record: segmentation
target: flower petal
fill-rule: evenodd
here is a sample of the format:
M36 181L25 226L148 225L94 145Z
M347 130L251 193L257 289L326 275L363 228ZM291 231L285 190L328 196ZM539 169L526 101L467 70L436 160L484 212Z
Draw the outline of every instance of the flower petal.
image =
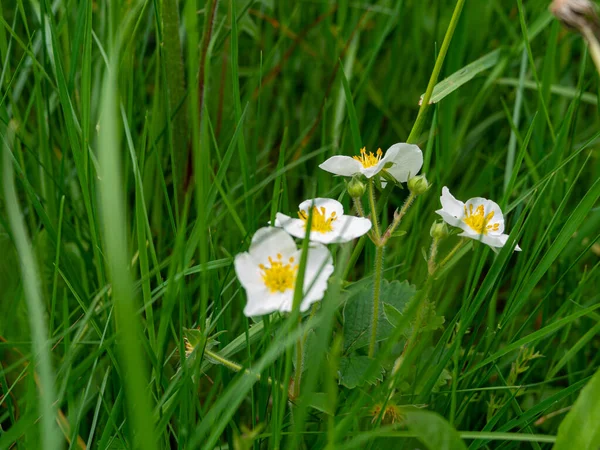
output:
M323 206L325 208L326 214L324 214L328 217L335 212L336 217L341 217L344 211L341 203L333 199L325 198L317 198L313 199L309 199L302 202L299 206L299 210L309 213L309 209L313 206L320 210Z
M371 229L372 225L370 219L345 215L340 217L332 223L333 230L330 234L336 233L335 240L329 242L341 243L350 241L367 233Z
M331 254L325 245L315 244L309 248L308 252L304 283L304 296L300 308L302 312L306 311L313 303L322 299L327 288L327 282L334 270ZM300 250L297 258L300 260Z
M490 235L492 234L485 235L481 235L473 234L467 231L465 231L457 236L467 237L472 239L477 240L491 247L495 248L499 248L503 247L506 243L508 239L509 235L505 234L497 235ZM521 251L521 249L517 244L514 251Z
M439 215L440 215L445 222L452 226L457 227L463 228L464 222L459 218L455 217L455 216L450 214L444 209L434 211Z
M264 288L265 289L252 289L246 291L247 298L247 302L243 313L248 317L264 315L277 311L285 312L286 311L291 311L293 300L293 289L282 293L278 292L272 294L268 289Z
M280 228L272 227L265 227L259 229L253 236L249 251L250 256L259 264L268 264L268 257L274 257L280 253L284 259L290 256L295 252L297 248L293 238L288 235L285 231Z
M259 266L249 253L246 252L236 255L234 262L235 272L240 282L245 289L252 289L263 288L264 286Z
M305 229L304 222L300 219L293 218L277 212L276 217L276 226L281 226L286 232L295 237L301 239L305 238ZM313 233L311 231L311 236Z
M460 218L464 217L464 203L456 199L450 192L448 188L445 185L442 189L442 194L440 198L443 210L447 213L455 217Z
M364 168L361 167L361 173L367 178L371 178L375 175L377 174L384 168L385 164L383 157L376 165L370 167Z
M355 174L360 173L363 167L361 163L353 158L348 156L337 155L330 158L318 166L322 169L329 172L337 175L346 176L351 176Z
M388 163L392 163L392 167L385 169L399 182L406 182L408 178L417 175L423 164L423 157L422 152L418 146L405 143L398 143L393 145L386 151L385 155L379 163L382 164L382 168Z

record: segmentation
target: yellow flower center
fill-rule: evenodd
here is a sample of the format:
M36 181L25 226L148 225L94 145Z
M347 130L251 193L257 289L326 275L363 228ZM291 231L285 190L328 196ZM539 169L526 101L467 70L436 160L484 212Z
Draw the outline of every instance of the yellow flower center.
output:
M361 163L364 168L368 168L377 165L381 159L383 154L382 150L379 148L375 155L371 152L367 153L364 147L360 151L360 156L353 156L353 158Z
M262 278L265 285L271 293L280 292L282 293L289 289L293 289L294 288L298 265L293 265L294 261L294 257L290 257L288 265L283 263L281 254L277 254L277 260L275 260L271 257L268 258L270 264L270 268L260 263L259 267L262 272Z
M469 227L477 233L487 235L489 231L498 231L500 224L498 223L491 224L489 223L494 216L494 211L492 211L486 215L484 215L484 206L480 205L473 211L473 205L471 204L468 211L466 204L464 207L465 217L463 220Z
M316 232L325 233L329 232L333 230L332 225L333 221L337 220L336 212L332 212L328 217L324 206L319 208L312 206L312 215L311 230ZM309 215L307 211L302 210L297 213L299 217L304 223L305 229L308 219Z

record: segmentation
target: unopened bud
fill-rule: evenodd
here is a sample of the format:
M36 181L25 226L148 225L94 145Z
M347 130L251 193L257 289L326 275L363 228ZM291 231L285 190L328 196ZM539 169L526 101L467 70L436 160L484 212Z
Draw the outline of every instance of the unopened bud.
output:
M434 222L431 227L430 232L430 236L433 238L438 240L446 238L448 236L449 232L448 228L445 222Z
M429 183L424 174L410 178L408 181L408 187L411 192L416 195L420 195L426 192L430 188Z
M349 194L352 198L359 198L363 196L366 191L366 185L357 177L353 177L349 183L348 182L347 190Z

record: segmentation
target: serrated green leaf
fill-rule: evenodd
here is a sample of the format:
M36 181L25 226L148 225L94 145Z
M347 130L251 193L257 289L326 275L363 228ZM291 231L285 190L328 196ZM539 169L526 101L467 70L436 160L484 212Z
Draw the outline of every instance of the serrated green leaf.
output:
M391 282L384 280L382 288L381 297L382 302L392 305L393 307L402 312L406 307L414 296L416 292L416 287L405 280L401 282L396 280Z
M369 342L370 332L373 310L373 297L372 284L369 284L348 299L344 308L344 351L355 350L367 346ZM398 311L402 312L417 290L406 281L402 282L396 281L390 282L383 280L380 297L379 319L377 329L377 340L381 341L388 338L392 332L394 327L387 316L385 304L389 305Z
M598 370L592 378L582 390L571 410L566 416L560 425L558 431L557 440L553 448L555 450L569 450L573 449L584 450L597 450L600 446L600 428L598 425L600 421L600 370Z
M368 377L365 377L367 371L372 361L368 356L356 355L352 355L348 357L342 357L340 361L339 371L340 383L350 389L361 386L367 383L370 384L374 384L383 379L383 373L384 369L380 366L380 370Z
M384 303L384 312L388 320L392 326L396 328L402 319L403 315L399 310L392 305L388 303Z

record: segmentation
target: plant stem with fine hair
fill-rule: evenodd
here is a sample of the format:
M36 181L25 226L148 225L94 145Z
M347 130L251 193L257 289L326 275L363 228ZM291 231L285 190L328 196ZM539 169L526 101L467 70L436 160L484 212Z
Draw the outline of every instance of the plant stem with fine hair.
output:
M373 312L371 328L371 333L368 356L372 358L374 356L377 339L377 330L379 314L380 293L384 261L384 245L376 245L375 262L374 286L373 293Z

